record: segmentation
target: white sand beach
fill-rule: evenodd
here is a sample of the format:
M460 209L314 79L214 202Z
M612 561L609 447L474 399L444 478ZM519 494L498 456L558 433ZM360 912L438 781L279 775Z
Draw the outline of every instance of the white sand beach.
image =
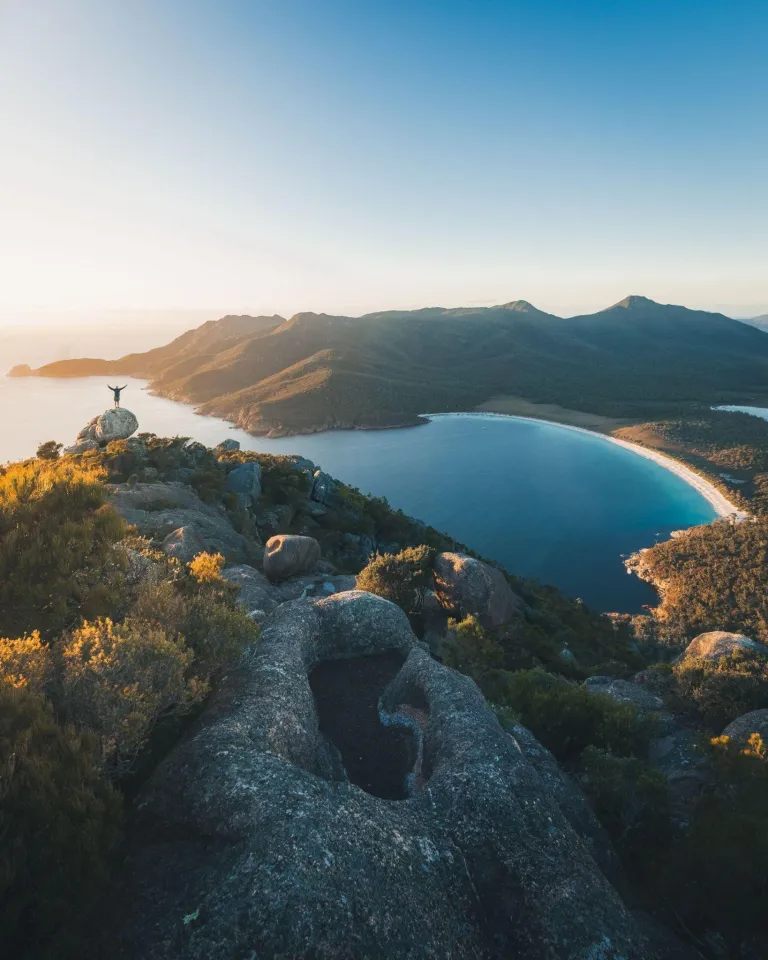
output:
M429 420L445 416L468 416L482 418L497 418L521 420L547 424L567 430L579 432L620 446L636 454L654 462L678 476L695 489L710 503L720 517L727 517L739 521L748 520L749 514L729 501L726 496L710 482L682 463L660 452L623 440L585 428L534 417L486 412L460 412L462 413L426 414L422 415Z

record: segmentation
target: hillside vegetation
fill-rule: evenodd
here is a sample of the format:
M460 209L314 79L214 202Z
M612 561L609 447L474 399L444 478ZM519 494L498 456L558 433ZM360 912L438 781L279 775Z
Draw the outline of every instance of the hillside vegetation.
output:
M115 508L132 492L202 497L220 520L254 544L275 526L319 539L326 568L358 574L357 585L401 604L418 634L429 644L435 615L434 570L440 552L467 548L339 482L321 512L312 500L306 460L231 450L211 451L183 440L145 436L62 458L55 443L42 444L38 458L0 468L0 814L0 936L10 955L21 958L79 956L85 914L123 850L121 838L132 822L134 797L244 648L259 641L259 628L239 599L223 556L202 551L186 564L129 528ZM679 590L670 593L666 630L643 629L629 619L601 616L550 588L499 573L521 602L513 619L491 628L472 615L451 621L439 655L449 665L473 677L512 733L523 722L579 783L622 857L639 901L700 946L713 935L726 951L704 951L707 957L763 957L768 933L759 904L765 888L768 782L765 747L758 736L745 749L719 735L723 726L749 710L768 707L768 661L762 653L669 665L670 655L703 627L730 627L764 640L765 535L760 524L717 525L673 542L686 558L652 554ZM706 788L683 822L675 812L666 777L650 760L660 721L627 701L598 692L616 679L643 699L651 689L664 694L666 709L683 718L682 737L692 725L702 738L702 760L711 771ZM247 504L226 490L232 472L257 461L262 491ZM738 873L717 870L717 857L738 865ZM161 496L144 519L167 509ZM368 543L367 557L349 547Z
M128 375L151 379L154 392L201 405L202 411L224 417L255 433L298 433L338 427L376 427L416 423L420 413L472 409L495 396L513 396L612 417L640 419L673 417L698 404L724 403L767 395L768 341L756 328L720 315L658 304L635 295L597 314L564 319L548 315L521 301L496 307L382 312L357 318L301 313L286 321L279 317L226 317L188 332L165 347L113 361L69 360L47 365L34 373L45 376Z

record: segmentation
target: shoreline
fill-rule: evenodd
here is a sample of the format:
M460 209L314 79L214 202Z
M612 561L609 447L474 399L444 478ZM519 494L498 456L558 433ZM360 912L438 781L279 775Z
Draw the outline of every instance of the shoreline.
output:
M601 439L624 448L657 464L677 476L698 492L713 508L719 517L742 521L749 519L750 515L729 501L725 495L706 479L684 464L665 454L598 431L536 417L480 411L480 412L457 411L450 413L422 414L428 419L453 416L464 416L480 418L491 418L512 419L546 424L577 432Z

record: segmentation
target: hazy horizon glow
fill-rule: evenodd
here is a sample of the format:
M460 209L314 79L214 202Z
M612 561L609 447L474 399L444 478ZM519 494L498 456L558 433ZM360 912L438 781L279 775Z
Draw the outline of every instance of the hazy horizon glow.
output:
M768 311L768 122L768 60L764 53L768 8L762 2L552 2L392 0L389 4L300 0L133 0L8 0L0 6L0 116L5 142L0 157L0 325L120 310L294 314L301 310L347 314L430 305L485 305L521 298L562 316L603 308L631 293L743 317Z

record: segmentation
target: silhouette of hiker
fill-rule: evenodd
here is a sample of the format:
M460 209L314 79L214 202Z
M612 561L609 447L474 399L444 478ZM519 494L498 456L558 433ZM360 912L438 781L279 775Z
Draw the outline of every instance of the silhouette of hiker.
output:
M122 387L114 387L107 385L109 389L113 391L114 397L114 404L115 408L119 408L120 404L120 396L122 390L126 389L127 385L125 385Z

